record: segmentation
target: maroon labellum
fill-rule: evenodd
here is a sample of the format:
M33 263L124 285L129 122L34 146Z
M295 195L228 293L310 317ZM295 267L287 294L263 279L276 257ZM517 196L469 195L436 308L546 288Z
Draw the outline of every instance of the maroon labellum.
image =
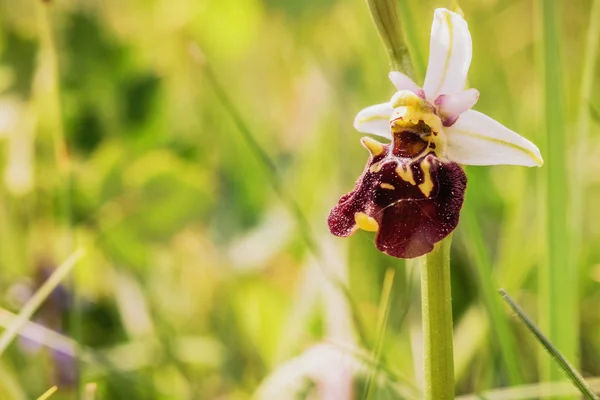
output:
M462 206L467 182L465 173L457 163L440 159L436 155L434 144L424 140L418 131L406 130L395 134L392 144L382 144L368 137L362 139L363 145L370 151L371 155L363 172L357 181L353 191L341 197L338 203L330 212L328 223L331 233L337 236L346 237L353 233L359 228L369 231L376 231L375 243L379 250L389 255L400 258L413 258L426 254L432 250L435 243L441 240L454 230L458 223L460 210Z

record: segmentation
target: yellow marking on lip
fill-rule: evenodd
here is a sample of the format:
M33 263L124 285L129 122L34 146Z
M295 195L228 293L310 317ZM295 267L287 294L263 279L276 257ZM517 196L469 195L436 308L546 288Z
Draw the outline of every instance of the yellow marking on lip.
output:
M392 185L388 183L381 183L380 186L383 189L391 190L395 190L395 187Z
M379 172L382 168L383 164L383 160L379 162L372 165L369 170L371 173L375 173Z
M393 109L397 109L399 107L418 107L420 108L426 106L426 104L424 100L413 92L408 90L402 90L395 93L390 102Z
M374 157L381 155L384 151L384 148L382 144L375 140L369 137L362 137L361 141L363 145L372 155Z
M423 99L412 92L404 90L396 93L391 101L392 106L394 109L390 120L392 132L401 132L402 130L414 128L421 120L431 128L435 132L440 132L443 126L440 118L436 115L433 107Z
M421 192L423 193L425 197L429 197L433 188L433 182L431 176L430 163L426 157L421 163L421 168L423 172L423 182L420 184L418 186Z
M374 232L378 231L379 227L378 223L375 219L362 212L358 212L354 214L355 221L359 228L367 231Z
M402 165L398 165L396 169L397 174L401 177L400 178L409 183L413 185L416 185L413 174L412 170L408 164L406 171L404 169Z

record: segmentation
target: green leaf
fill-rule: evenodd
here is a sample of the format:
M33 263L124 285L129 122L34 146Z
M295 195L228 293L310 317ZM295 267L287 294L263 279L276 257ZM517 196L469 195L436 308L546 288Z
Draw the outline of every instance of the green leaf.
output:
M563 355L537 327L529 317L524 312L502 288L499 292L503 298L538 341L548 352L560 368L580 391L586 400L598 400L600 399L587 384L583 378L567 360Z

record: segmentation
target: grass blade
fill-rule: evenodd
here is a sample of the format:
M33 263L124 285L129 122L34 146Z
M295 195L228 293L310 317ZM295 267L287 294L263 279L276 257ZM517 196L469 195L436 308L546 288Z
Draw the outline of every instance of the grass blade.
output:
M584 226L585 218L584 214L585 206L584 197L586 189L586 174L588 169L585 162L589 145L590 126L594 111L589 102L592 96L593 87L597 63L598 50L600 39L600 0L594 0L590 12L586 49L584 55L579 102L580 100L576 134L576 143L573 156L570 161L573 171L571 194L571 205L570 214L572 230L570 249L573 262L571 268L576 271L584 268L583 261Z
M349 304L352 314L353 322L358 336L364 346L368 347L369 341L356 304L347 285L322 265L323 256L321 248L314 236L308 221L294 197L285 187L279 176L276 164L256 139L252 131L220 82L201 50L196 44L192 43L189 49L190 56L202 69L208 81L219 100L231 118L246 143L254 154L260 161L271 186L278 196L294 217L302 239L308 248L319 260L319 268L327 279L343 292Z
M594 0L590 14L588 34L583 66L580 94L580 101L578 118L577 141L573 163L575 173L574 176L572 196L572 218L574 225L573 233L574 231L573 244L580 247L581 240L583 217L583 196L585 183L583 177L585 170L585 164L580 161L584 159L588 143L588 139L590 128L590 117L594 117L595 110L588 104L592 95L600 38L600 0ZM579 251L574 251L574 256L579 255Z
M53 386L50 388L40 396L36 399L39 400L46 400L50 398L56 391L57 393L58 388L57 386Z
M90 382L92 383L87 383L84 388L84 400L95 400L97 391L97 384L94 382Z
M577 310L578 294L578 271L569 252L570 234L567 221L568 195L572 189L567 176L568 166L566 156L566 138L563 100L564 96L562 72L561 43L561 35L558 22L559 2L553 0L547 1L539 0L538 5L542 28L542 54L540 68L543 79L543 99L545 107L545 128L547 136L546 161L546 209L547 227L546 262L540 269L540 323L551 341L564 352L567 357L577 363L578 358L579 314ZM541 375L550 380L560 379L561 375L560 371L541 358Z
M524 312L502 288L499 292L503 298L529 330L548 352L561 369L573 383L583 395L586 400L600 400L600 399L587 384L583 378L568 361L565 357L535 325Z
M8 346L16 336L21 329L29 320L38 308L51 293L65 278L76 264L84 255L84 251L80 249L73 253L61 266L60 265L27 302L22 309L17 318L0 337L0 357Z
M502 388L487 390L482 393L489 400L536 400L548 398L554 395L565 396L577 395L580 392L567 380L562 382L547 382L530 384L515 386L507 388ZM600 390L600 378L591 378L586 380L587 384L596 391ZM456 400L479 400L481 394L470 394L457 396Z
M393 268L389 268L386 272L384 279L379 311L377 327L377 338L374 350L374 362L378 365L380 361L389 315L389 311L392 294L392 289L394 281L395 271ZM378 376L379 368L376 366L369 375L364 389L363 399L368 399L370 394L372 383Z
M499 302L494 294L498 287L494 280L492 272L492 263L484 242L482 233L474 214L474 210L470 208L465 208L462 217L464 230L467 237L465 246L468 253L473 260L479 284L479 292L486 307L494 330L498 334L494 335L500 346L502 360L510 383L514 385L523 382L522 376L518 361L516 357L517 353L514 339L507 320L501 311Z
M72 206L73 174L63 119L63 107L61 86L59 56L57 41L55 37L52 11L55 6L54 2L37 0L36 5L40 45L38 75L34 82L35 86L35 97L39 108L47 110L45 114L52 136L56 171L59 178L56 184L56 189L58 193L57 203L59 216L66 228L62 242L60 255L63 256L72 252L74 248L73 243L72 220L73 216ZM72 337L79 341L81 334L82 317L79 305L79 297L75 277L71 275L67 282L71 296L69 307L69 317L68 330ZM78 392L82 389L80 380L81 370L78 357L74 358L75 366L75 380ZM46 78L49 82L44 82Z

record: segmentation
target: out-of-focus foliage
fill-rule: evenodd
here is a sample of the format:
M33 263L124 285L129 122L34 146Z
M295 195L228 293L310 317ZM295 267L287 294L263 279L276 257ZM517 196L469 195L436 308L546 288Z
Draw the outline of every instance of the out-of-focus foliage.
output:
M33 399L56 383L60 390L51 399L75 399L76 370L83 383L96 382L98 399L247 399L266 381L270 384L295 362L325 347L322 342L346 343L336 353L359 347L366 355L380 345L380 361L353 360L367 369L368 382L355 385L357 399L370 387L371 398L396 398L417 393L421 383L418 266L377 253L370 233L360 232L346 240L330 238L325 221L329 209L352 185L368 158L351 123L356 112L367 105L385 101L394 89L387 79L388 63L364 1L188 0L50 0L0 0L0 299L2 326L11 323L6 310L16 313L50 271L79 246L88 250L73 279L61 286L65 299L50 297L23 334L0 359L0 399ZM459 2L472 31L474 50L469 83L482 93L477 108L538 143L544 143L540 124L540 80L534 64L538 38L532 0L467 0ZM469 184L464 212L475 214L497 286L506 287L535 318L537 285L535 269L544 262L545 224L540 170L505 166L467 169ZM498 339L485 309L470 246L475 245L462 225L458 226L453 251L452 277L456 344L457 393L468 393L511 384L537 382L537 345L512 318L509 331L516 343L520 382L510 382L503 364ZM600 134L596 120L582 164L586 165L583 254L579 312L581 316L580 366L584 376L600 375L600 210ZM582 64L590 1L565 2L562 18L568 130L576 130ZM288 196L280 197L263 162L234 124L231 107L217 96L206 66L211 69L252 134L276 165L278 179ZM432 10L451 2L433 1L409 2L423 54L427 53ZM48 89L52 79L43 26L48 20L55 38L62 113L56 116L54 99ZM388 267L396 269L385 335L377 329L383 278ZM81 342L79 362L59 351L62 338L40 333L40 324ZM307 246L290 199L301 208L319 252ZM57 153L57 120L62 121L68 154ZM588 106L600 111L598 81ZM306 384L305 396L318 392L319 381ZM335 282L346 283L352 303ZM357 335L356 320L360 320L365 341ZM69 159L66 173L59 162ZM351 379L342 373L331 379Z

